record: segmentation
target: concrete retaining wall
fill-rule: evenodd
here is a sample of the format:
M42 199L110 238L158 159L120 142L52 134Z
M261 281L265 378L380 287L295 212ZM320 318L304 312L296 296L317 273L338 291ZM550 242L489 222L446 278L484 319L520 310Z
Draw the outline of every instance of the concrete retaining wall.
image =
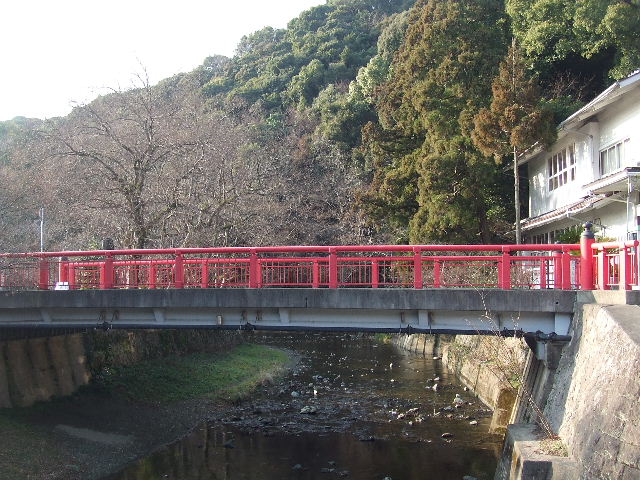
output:
M523 370L528 349L520 339L491 336L442 335L412 334L414 335L394 335L393 342L401 348L426 355L442 355L443 364L450 370L456 373L459 380L468 387L488 406L494 411L491 428L493 432L501 433L505 431L510 419L516 398L517 387Z
M444 347L455 340L455 335L444 335L436 334L432 335L424 334L395 334L391 337L393 343L401 349L428 356L442 355L442 351Z
M640 415L638 411L640 390L640 307L631 305L585 305L574 322L572 342L565 348L556 373L556 378L545 409L545 413L552 426L566 444L570 455L576 460L580 479L640 479Z
M491 431L498 433L504 433L509 422L516 398L517 391L523 370L528 349L522 340L514 338L507 338L496 336L457 336L454 342L444 347L443 352L443 361L447 368L455 372L459 379L473 391L487 405L494 411L491 427Z

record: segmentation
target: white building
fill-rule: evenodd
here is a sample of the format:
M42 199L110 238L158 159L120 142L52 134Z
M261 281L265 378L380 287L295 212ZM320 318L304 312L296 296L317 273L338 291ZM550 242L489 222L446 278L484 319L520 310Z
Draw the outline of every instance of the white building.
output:
M522 157L519 163L528 165L529 179L529 207L530 217L522 221L523 234L526 243L555 243L559 233L570 227L589 221L594 222L596 236L619 240L638 238L640 213L639 209L640 171L640 69L628 77L613 84L596 98L561 123L558 128L558 140L546 151L535 151Z

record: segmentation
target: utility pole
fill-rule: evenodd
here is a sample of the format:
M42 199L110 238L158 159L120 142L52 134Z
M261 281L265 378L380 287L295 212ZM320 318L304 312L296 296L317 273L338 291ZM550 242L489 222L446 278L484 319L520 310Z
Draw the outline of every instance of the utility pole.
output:
M40 251L44 253L44 207L41 207L39 212L40 232Z

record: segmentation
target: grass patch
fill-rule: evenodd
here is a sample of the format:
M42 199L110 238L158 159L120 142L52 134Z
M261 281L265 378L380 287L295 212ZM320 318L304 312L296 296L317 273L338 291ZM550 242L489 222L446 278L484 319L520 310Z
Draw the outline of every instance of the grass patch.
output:
M221 355L201 354L168 357L163 359L142 362L134 365L121 367L105 372L100 381L100 386L109 392L123 395L137 401L169 403L196 398L221 398L235 400L242 398L254 390L256 386L269 381L283 371L289 359L285 352L268 347L248 344L243 344L228 353Z
M380 343L387 344L392 342L392 334L386 333L376 333L374 336L375 340Z

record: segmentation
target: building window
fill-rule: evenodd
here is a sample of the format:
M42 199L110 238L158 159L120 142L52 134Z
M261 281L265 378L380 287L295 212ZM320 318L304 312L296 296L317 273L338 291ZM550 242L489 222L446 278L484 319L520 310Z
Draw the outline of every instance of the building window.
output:
M573 143L571 145L548 158L547 166L548 168L548 187L549 191L555 190L571 181L575 181L576 171L576 167L575 148Z
M605 175L619 169L625 162L626 151L629 146L629 139L617 143L605 149L600 152L600 174Z

